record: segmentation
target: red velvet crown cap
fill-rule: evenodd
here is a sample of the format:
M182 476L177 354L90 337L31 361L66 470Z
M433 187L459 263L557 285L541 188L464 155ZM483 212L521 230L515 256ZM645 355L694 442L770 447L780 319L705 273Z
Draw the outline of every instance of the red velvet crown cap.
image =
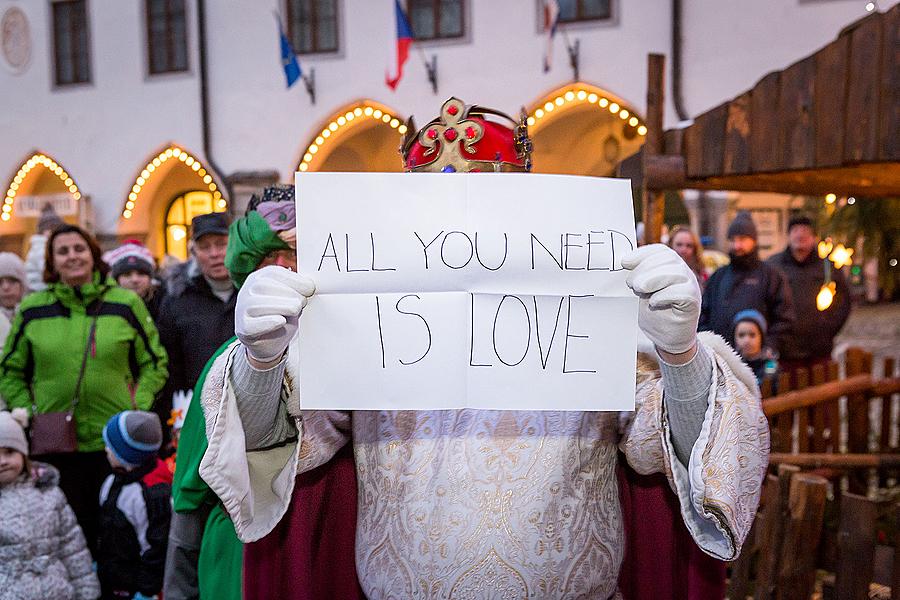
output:
M462 146L465 142L465 129L457 134L449 134L455 139L448 142L448 133L457 129L449 129L435 138L438 145L447 143L460 145L460 154L464 154L470 161L497 162L505 163L525 168L525 157L520 158L517 154L513 130L500 124L477 117L468 117L472 121L481 124L484 132L482 138L473 145L474 153L464 153ZM436 151L426 155L427 148L417 141L410 150L406 158L405 167L409 169L426 166L437 160L441 153Z
M451 98L442 105L441 115L416 132L412 123L402 148L405 170L410 171L438 171L443 172L466 171L530 171L531 142L528 136L524 117L518 123L507 115L494 110L476 106L467 106L458 98ZM487 119L488 114L509 121L511 126Z

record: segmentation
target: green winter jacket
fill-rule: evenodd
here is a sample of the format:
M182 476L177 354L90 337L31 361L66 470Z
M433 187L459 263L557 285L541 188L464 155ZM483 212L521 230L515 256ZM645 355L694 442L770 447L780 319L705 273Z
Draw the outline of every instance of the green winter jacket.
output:
M33 399L39 413L65 411L71 406L93 318L97 315L96 338L89 351L75 415L79 452L103 451L102 427L113 414L132 408L131 394L133 389L135 405L148 411L167 378L167 356L159 341L158 333L142 300L134 292L100 281L100 274L95 272L94 281L76 288L60 283L50 284L46 290L29 295L20 303L0 359L0 393L10 408L19 407L31 408Z

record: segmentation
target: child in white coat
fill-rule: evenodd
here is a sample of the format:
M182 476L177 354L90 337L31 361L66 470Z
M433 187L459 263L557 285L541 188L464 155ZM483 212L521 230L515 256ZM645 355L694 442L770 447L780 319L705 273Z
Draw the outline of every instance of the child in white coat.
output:
M99 583L92 567L92 560L82 532L64 495L57 485L59 476L54 466L28 461L28 444L21 424L10 412L0 412L0 529L0 600L11 598L26 600L94 600L100 596Z

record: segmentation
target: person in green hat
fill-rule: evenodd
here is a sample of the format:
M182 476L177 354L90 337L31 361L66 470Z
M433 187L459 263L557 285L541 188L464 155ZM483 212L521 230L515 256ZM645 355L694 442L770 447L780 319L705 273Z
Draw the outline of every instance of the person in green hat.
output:
M206 427L210 426L204 413L203 400L221 389L222 382L210 376L210 370L218 357L233 347L237 340L233 337L215 352L198 380L179 437L173 488L174 513L170 534L164 593L166 598L185 598L190 597L235 599L278 598L286 600L332 597L350 600L363 597L356 579L354 556L356 512L356 483L352 455L348 450L324 459L319 467L297 477L294 483L295 493L303 497L306 510L289 513L267 538L244 545L238 540L233 524L218 498L199 474L201 462L208 446ZM232 281L238 289L252 272L268 266L282 267L286 271L296 269L295 207L293 186L266 187L262 195L252 197L245 216L231 223L225 261ZM286 537L301 540L288 555L271 552ZM296 573L289 586L279 587L285 579L276 575L280 570ZM329 522L327 531L320 526Z

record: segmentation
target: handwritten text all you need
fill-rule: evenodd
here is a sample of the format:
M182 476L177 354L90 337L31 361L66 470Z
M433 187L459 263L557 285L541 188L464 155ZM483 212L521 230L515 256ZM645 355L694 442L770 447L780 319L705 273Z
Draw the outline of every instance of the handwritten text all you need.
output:
M620 258L635 246L630 183L624 180L526 174L312 174L297 175L299 269L316 279L317 289L300 322L301 404L308 409L415 410L471 408L517 410L630 410L633 406L637 301L626 285Z

